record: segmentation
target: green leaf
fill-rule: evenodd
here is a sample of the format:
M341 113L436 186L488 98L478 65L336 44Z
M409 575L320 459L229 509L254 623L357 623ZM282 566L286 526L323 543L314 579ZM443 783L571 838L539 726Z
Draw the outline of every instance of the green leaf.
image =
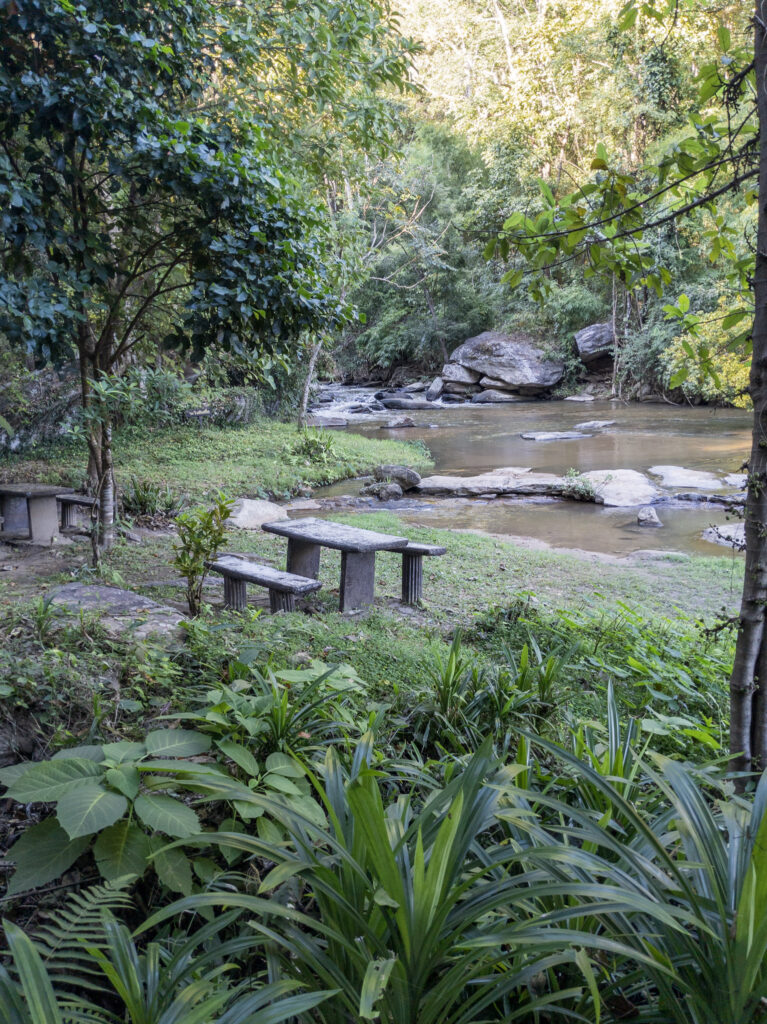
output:
M55 802L74 789L82 787L84 780L92 780L103 776L103 769L93 761L81 758L41 762L34 764L14 783L9 787L6 796L21 803L46 802Z
M730 30L725 26L721 25L717 27L717 36L722 50L725 52L729 50L731 43L731 35Z
M139 878L145 871L150 850L148 837L137 825L124 818L101 832L94 845L94 855L101 874L107 881L114 881L123 877Z
M192 890L192 875L191 866L188 858L183 851L177 848L166 848L164 849L157 849L153 856L153 863L160 882L173 892L178 892L188 896Z
M618 24L619 31L625 31L632 27L636 22L638 14L638 9L632 5L630 8L626 9L619 19Z
M301 795L301 790L297 787L295 783L281 775L273 774L265 776L264 785L284 794L297 796Z
M149 794L140 796L135 800L134 807L135 812L147 827L155 831L159 831L176 838L186 838L201 833L200 822L195 811L180 801L170 796Z
M280 775L291 778L302 778L306 775L304 769L294 759L283 753L279 752L274 752L267 757L265 764L266 772L273 772Z
M245 746L230 740L219 740L217 743L218 748L229 758L249 775L253 777L257 776L259 772L259 765L252 753Z
M205 752L210 748L210 737L194 731L178 729L162 729L149 732L145 739L147 753L155 757L164 757L175 758L196 756Z
M678 309L683 313L688 313L690 306L690 301L688 296L684 293L679 296L678 303Z
M54 754L52 760L57 760L77 758L82 758L93 761L98 763L102 761L104 756L102 745L83 745L61 750Z
M381 1013L373 1008L381 997L397 959L394 957L384 960L371 961L367 966L361 988L358 1014L362 1019L372 1020L378 1017Z
M108 769L105 776L106 782L112 787L125 795L129 800L133 800L138 794L140 786L139 775L138 770L133 766L129 764L113 768Z
M103 745L103 754L104 758L117 764L129 761L137 760L146 755L147 752L145 744L136 742L126 741L115 742Z
M4 919L3 924L9 949L18 972L29 1013L29 1024L63 1024L63 1019L49 978L41 957L32 942L17 925Z
M107 790L101 786L90 783L80 785L76 790L67 793L58 801L56 814L60 823L71 838L89 835L108 827L124 815L128 807L128 801L123 795Z
M53 815L52 816L26 830L9 851L8 857L16 862L16 869L10 881L7 892L9 896L40 887L62 876L88 847L90 841L86 836L71 840Z

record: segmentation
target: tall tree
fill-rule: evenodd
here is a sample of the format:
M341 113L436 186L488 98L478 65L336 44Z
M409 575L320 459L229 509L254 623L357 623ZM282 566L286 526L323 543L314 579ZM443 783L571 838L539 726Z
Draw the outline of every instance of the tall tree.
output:
M152 315L162 303L170 326L164 341L200 355L207 347L290 357L302 332L330 329L344 320L347 311L332 289L334 255L320 213L297 174L295 131L308 139L310 126L346 122L354 137L376 138L375 83L406 80L409 53L373 0L356 0L346 12L322 1L311 5L247 3L231 5L212 0L160 0L150 5L125 4L118 0L0 0L3 45L0 73L0 332L48 359L78 358L84 408L92 410L98 382L116 371L151 329ZM89 418L90 483L101 499L101 541L110 542L114 516L114 485L109 414ZM278 97L305 105L304 118L276 115ZM373 69L366 88L359 85L365 65Z
M767 139L767 2L757 0L752 20L753 42L750 47L739 44L723 18L716 27L718 54L699 69L699 111L691 120L692 131L672 144L658 164L633 172L621 168L602 145L592 163L594 178L569 195L556 197L549 186L541 182L542 201L536 213L513 213L486 252L521 256L505 277L515 287L527 277L536 296L543 298L549 286L548 273L553 266L581 264L586 274L609 273L629 286L646 285L660 293L673 282L669 270L658 261L658 241L663 233L694 218L705 237L711 260L725 260L734 305L721 322L727 329L752 315L752 325L736 340L751 352L750 392L754 413L745 515L746 562L734 666L731 678L730 747L735 771L760 771L767 768ZM632 29L640 14L657 22L709 13L694 1L667 0L664 5L630 0L622 10L622 27ZM719 206L722 197L734 195L757 209L755 242L745 250L737 245L732 223ZM693 339L684 344L705 372L712 356L704 343L693 348L698 318L689 314L689 302L683 294L676 304L666 305L667 314L693 330ZM745 27L740 8L733 6L726 12L735 32Z

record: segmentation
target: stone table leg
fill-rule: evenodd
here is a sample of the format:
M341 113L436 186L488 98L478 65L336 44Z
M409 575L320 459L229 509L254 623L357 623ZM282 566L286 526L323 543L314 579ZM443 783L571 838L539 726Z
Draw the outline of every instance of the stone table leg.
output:
M422 599L422 580L423 558L422 554L409 554L405 552L402 557L402 602L409 605L416 605Z
M24 534L29 533L30 524L28 507L26 498L7 495L0 498L0 511L3 517L3 533Z
M313 579L318 579L321 547L316 544L289 538L287 556L287 572Z
M342 552L340 599L340 611L346 611L352 610L373 604L375 584L375 551L366 553Z
M74 503L62 502L61 507L61 529L74 529L78 524L77 507Z
M247 592L246 581L225 576L224 579L224 607L239 611L245 611L247 604Z
M52 543L53 539L59 536L59 522L56 498L52 497L28 497L30 538L34 543L48 545Z
M269 589L270 608L271 612L276 613L280 611L290 612L295 611L295 595L290 592L285 592Z

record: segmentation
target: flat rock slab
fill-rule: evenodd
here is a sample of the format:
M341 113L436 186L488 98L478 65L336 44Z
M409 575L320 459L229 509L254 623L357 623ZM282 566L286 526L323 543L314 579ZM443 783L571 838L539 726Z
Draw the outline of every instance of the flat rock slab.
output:
M377 550L402 550L408 545L407 538L390 535L311 517L301 519L282 522L264 523L262 528L266 531L308 544L313 544L348 552L359 553L373 552Z
M227 521L227 526L241 529L256 530L260 529L263 523L288 518L285 507L266 500L240 498L235 503L232 513Z
M564 401L577 402L592 402L595 400L594 396L586 394L570 396L565 397Z
M663 486L670 487L687 487L708 490L716 490L722 486L722 482L718 476L710 472L687 469L683 467L668 465L657 465L649 467L649 473L660 478Z
M702 538L708 542L733 548L737 550L745 550L745 525L742 523L728 523L723 525L709 527L703 531Z
M469 477L441 476L437 475L422 479L417 489L421 494L472 497L494 495L538 495L561 496L565 488L565 478L553 474L533 473L526 469L512 471L500 470Z
M602 420L593 420L576 424L574 429L579 431L600 430L615 425L617 421L612 420L608 421Z
M635 470L618 469L616 470L599 470L583 473L580 478L591 483L594 489L597 503L612 507L629 507L649 504L661 497L658 488L643 474Z
M99 613L101 626L112 636L119 636L129 632L134 639L144 639L151 635L174 636L184 616L174 609L128 590L100 585L83 584L74 582L63 585L51 592L51 602L54 606L76 613L82 611Z
M554 441L561 440L581 439L593 436L588 434L577 431L554 431L552 432L530 432L520 434L521 438L538 442Z
M726 486L735 487L742 490L746 489L747 481L747 474L733 473L732 474L728 474L723 478L723 482Z

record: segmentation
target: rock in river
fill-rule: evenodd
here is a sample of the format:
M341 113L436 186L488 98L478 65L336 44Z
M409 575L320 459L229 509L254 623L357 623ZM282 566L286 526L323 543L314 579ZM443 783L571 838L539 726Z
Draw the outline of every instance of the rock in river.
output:
M637 518L638 525L645 527L662 527L663 524L657 514L656 510L651 506L645 506L638 511Z
M538 495L557 496L561 495L565 486L564 478L553 474L532 473L525 467L518 470L497 470L469 477L445 476L433 476L422 479L417 489L422 494L462 497L473 497L493 495Z
M670 465L656 465L648 468L650 473L661 478L662 485L668 487L687 487L708 490L716 490L722 486L720 479L714 474L710 472L686 469L682 467Z
M703 531L702 538L709 542L734 548L737 550L745 550L745 527L743 523L728 523L717 526L712 526Z
M444 385L442 377L436 377L428 387L425 393L425 398L429 401L436 401L442 393Z
M594 421L587 421L576 424L574 429L582 431L599 430L615 425L616 421L592 420Z
M594 489L596 502L607 506L618 507L629 507L649 504L661 496L658 488L643 474L637 471L628 469L590 471L582 474L581 479L589 481Z
M473 396L471 400L473 404L486 404L518 402L523 401L522 397L504 390L490 389L486 389Z
M481 373L462 365L458 362L451 361L443 366L441 376L444 383L476 384L481 377Z
M431 409L431 403L421 399L412 399L405 397L395 397L393 398L382 398L382 404L386 409L405 410L416 410Z
M549 441L579 439L593 436L593 435L575 431L555 431L553 432L534 432L522 433L520 437L527 440L540 441Z
M563 363L545 358L536 340L528 335L519 332L512 335L491 331L487 331L469 339L452 353L450 361L443 370L442 377L447 380L445 371L456 364L473 373L474 382L484 375L522 394L538 394L552 388L561 380L564 370Z
M380 465L374 470L374 474L377 481L381 482L386 481L395 481L404 491L418 486L421 481L420 475L412 468L402 465Z

